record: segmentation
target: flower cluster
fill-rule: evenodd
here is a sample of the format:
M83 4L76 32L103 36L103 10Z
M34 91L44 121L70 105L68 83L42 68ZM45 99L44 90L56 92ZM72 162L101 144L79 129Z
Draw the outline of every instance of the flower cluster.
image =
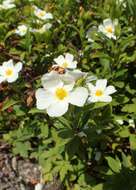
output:
M96 32L99 32L106 36L107 38L116 40L117 38L116 34L115 36L116 27L118 23L117 19L113 21L109 18L105 19L104 19L102 24L99 25L98 28L94 26L87 31L86 38L87 38L89 42L94 42L93 38L95 33L96 36Z
M68 53L63 54L65 55L60 55L54 59L54 63L50 72L43 75L41 79L42 83L42 88L37 89L35 94L36 98L36 105L38 109L42 110L46 110L47 114L52 117L58 117L64 115L68 110L70 104L80 107L84 106L86 104L98 102L111 102L112 98L110 95L117 91L115 89L112 85L107 87L107 79L101 79L97 80L95 85L87 79L93 76L88 76L88 73L85 73L77 69L77 62L72 54ZM33 5L32 8L33 14L34 24L38 24L39 28L30 28L32 27L25 24L20 25L15 29L14 33L20 36L25 36L29 32L33 32L43 33L51 28L52 24L48 20L53 19L53 15L51 13L37 7L37 6ZM19 62L14 65L13 60L8 60L10 61L4 62L0 69L0 83L6 81L10 83L16 81L18 77L18 73L22 70L22 64L23 63ZM88 31L86 36L90 42L95 41L91 37L93 31L101 32L109 38L116 39L115 30L115 23L110 19L105 19L101 25L99 25L98 29L95 27ZM0 6L6 9L15 7L14 0L4 0ZM83 85L79 85L77 81L82 78L83 82Z
M66 53L65 56L61 55L54 59L56 63L52 68L54 69L48 73L47 73L41 78L42 84L42 88L37 89L36 94L36 105L38 109L42 110L46 110L48 115L52 117L58 117L64 115L68 110L69 104L71 104L80 107L84 106L86 102L90 103L95 102L111 102L113 97L109 96L114 93L116 91L114 87L110 86L106 87L107 85L107 80L105 79L101 80L97 80L96 85L95 87L92 83L87 83L83 86L77 86L77 85L76 81L81 78L86 78L88 73L84 73L77 69L76 70L77 65L77 61L74 60L74 56L70 53ZM59 70L55 68L60 68L62 72L58 72Z
M16 7L15 2L15 0L3 0L3 1L0 5L0 10L6 10Z
M53 15L51 13L47 12L46 11L41 9L34 5L32 8L33 8L33 15L34 13L36 23L38 23L38 28L31 28L31 27L24 24L19 25L17 28L16 30L15 28L15 33L19 35L20 36L25 36L27 32L27 31L35 33L41 33L41 34L49 30L52 26L52 24L48 22L49 19L53 19ZM47 21L46 23L44 22ZM39 26L40 23L40 28Z

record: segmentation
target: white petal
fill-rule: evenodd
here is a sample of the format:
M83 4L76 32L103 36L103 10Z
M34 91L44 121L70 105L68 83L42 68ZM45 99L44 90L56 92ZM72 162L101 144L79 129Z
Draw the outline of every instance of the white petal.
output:
M16 72L15 71L11 77L7 77L6 80L10 83L11 83L17 80L18 76L18 73Z
M115 40L118 38L113 34L112 33L112 38Z
M68 91L71 91L73 88L75 84L75 82L74 78L66 73L65 74L61 74L60 77L64 84L64 88Z
M100 32L104 32L105 30L104 26L103 25L99 25L98 30Z
M11 58L9 61L5 62L3 62L3 67L7 68L8 67L13 68L14 67L13 62L13 60Z
M46 30L45 31L51 28L52 26L52 24L48 23L44 25L43 25L42 29Z
M68 62L68 68L71 69L75 69L77 66L77 61L72 61L74 62Z
M84 105L88 96L88 90L86 88L82 87L77 87L74 91L70 93L69 98L69 102L74 105L81 107Z
M107 79L99 79L101 80L97 80L96 83L96 88L98 89L105 90L107 83Z
M63 85L63 83L60 78L59 74L53 71L53 72L48 73L44 75L43 76L41 80L42 82L42 84L44 88L49 90L54 91L54 89L56 89L58 87L62 87Z
M0 75L3 75L4 74L4 70L3 66L0 66Z
M67 74L74 78L74 80L77 80L81 78L86 76L88 74L77 69L74 70L70 71L71 70L66 71Z
M88 101L89 103L98 102L98 98L95 96L90 96L88 99Z
M38 183L37 185L36 183L35 190L42 190L44 185L40 183Z
M21 71L22 67L22 63L20 62L18 62L17 64L16 62L15 69L17 72Z
M36 95L36 104L38 109L43 110L45 109L50 105L54 103L53 95L49 92L41 88L39 88L36 92L35 97Z
M67 112L68 108L68 102L66 101L61 101L63 102L60 101L58 102L53 104L48 107L47 110L48 115L52 117L59 117L63 115Z
M89 89L90 92L94 92L95 90L95 86L93 84L89 83L87 85Z
M53 15L50 13L46 13L44 18L47 19L53 19Z
M113 86L108 86L105 91L105 94L109 95L115 93L116 91L115 87Z
M113 25L113 24L111 19L107 19L103 20L104 27L105 26Z
M65 61L64 56L61 55L54 59L54 60L59 66L63 65L63 64Z
M99 101L102 102L111 102L112 101L112 97L107 95L102 96L104 97L99 97Z
M73 62L74 56L72 54L68 53L66 53L65 58L68 62Z
M2 76L0 76L0 83L1 83L6 80L6 78Z
M107 37L111 39L112 37L112 39L116 40L116 36L112 33L110 33L106 31L105 34Z

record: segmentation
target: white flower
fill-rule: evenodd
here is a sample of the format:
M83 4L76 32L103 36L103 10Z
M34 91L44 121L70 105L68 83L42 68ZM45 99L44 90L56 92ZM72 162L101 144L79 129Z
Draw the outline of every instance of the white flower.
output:
M117 0L117 5L122 5L125 9L126 7L126 2L123 0Z
M30 31L34 32L37 32L42 34L43 33L50 29L52 26L52 24L48 23L46 24L44 24L41 28L37 29L33 29Z
M68 111L69 103L77 106L82 107L85 103L88 96L88 92L86 88L82 87L78 87L74 89L74 81L70 81L73 79L65 77L61 81L60 75L54 72L55 73L50 73L47 75L42 79L42 83L44 87L45 88L39 88L36 92L36 104L38 109L42 110L46 110L49 116L53 117L57 117L61 116L67 112ZM47 80L45 80L46 77Z
M38 17L39 19L44 20L49 19L53 19L53 15L50 13L48 13L44 10L37 8L39 7L33 6L34 10L34 15Z
M72 86L70 85L74 86L75 84L75 79L70 75L66 73L62 74L58 74L56 71L52 71L49 73L47 73L43 75L41 79L42 85L44 88L45 89L51 88L50 87L51 83L52 85L51 81L53 81L53 86L54 84L54 83L58 83L58 79L60 82L60 80L64 82L66 84L64 85L70 86L68 85Z
M129 119L128 121L129 125L130 126L134 128L135 128L135 123L133 119Z
M16 63L14 66L13 61L14 60L10 60L6 62L5 63L4 61L2 66L0 66L0 83L4 81L6 81L10 83L11 83L17 80L19 71L21 71L22 67L22 63L20 62Z
M88 100L90 102L111 102L112 100L112 98L113 97L109 96L115 92L117 91L115 90L114 86L108 86L107 88L107 80L105 79L101 79L96 81L96 86L95 86L90 83L88 83L88 87L90 92L90 96Z
M72 77L73 77L73 78L75 81L81 78L83 78L87 76L87 73L83 72L78 69L74 69L76 70L67 70L66 73L68 75Z
M115 32L115 23L110 19L106 19L102 22L104 23L100 25L99 24L98 31L101 32L109 38L112 39L110 38L116 39Z
M101 134L103 132L101 131L103 130L99 129L95 131L98 133L96 134Z
M17 5L14 4L15 0L4 0L0 6L0 9L6 9L4 10L10 9L15 7Z
M20 25L20 27L19 25L15 31L15 33L21 36L23 36L27 33L28 27L25 25Z
M59 66L65 69L67 68L70 69L75 69L77 66L77 61L74 61L74 56L72 54L68 53L66 53L65 56L61 55L54 59L54 60L57 64Z
M116 119L116 122L121 125L123 125L124 121L121 119Z
M43 184L39 183L35 186L35 190L42 190L43 188Z

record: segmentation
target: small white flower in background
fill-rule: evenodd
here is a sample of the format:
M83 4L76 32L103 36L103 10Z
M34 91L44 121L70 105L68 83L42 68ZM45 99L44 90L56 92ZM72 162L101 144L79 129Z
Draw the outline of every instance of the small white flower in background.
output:
M19 25L15 31L15 33L21 36L23 36L27 33L28 27L25 25L20 25L20 27Z
M37 29L33 29L30 31L34 32L41 33L41 34L45 32L51 28L52 26L52 24L48 23L46 24L44 24L41 28Z
M103 130L100 129L96 130L97 134L99 134L99 135L103 132L101 131Z
M61 80L60 75L54 72L55 73L49 73L48 76L46 75L42 81L44 88L39 88L36 92L36 104L38 109L42 110L46 110L49 116L54 117L58 117L64 115L68 110L69 104L75 105L81 107L84 105L88 96L88 91L86 88L82 87L78 87L74 89L74 81L72 81L72 78L70 78L66 77ZM45 80L46 77L47 80Z
M126 7L126 2L123 0L118 0L116 1L117 5L122 5L125 9Z
M110 102L112 101L112 97L110 95L116 92L115 87L113 86L107 86L107 80L105 79L101 79L96 81L96 85L94 86L93 84L89 83L88 82L88 87L90 92L90 96L88 100L90 102Z
M39 19L44 20L49 19L53 19L53 15L50 13L46 12L46 11L39 8L35 6L33 6L34 10L34 15L38 17Z
M67 70L66 73L68 75L72 77L74 77L72 78L76 81L81 78L83 78L87 76L87 73L83 72L78 69L74 69L76 70Z
M61 55L54 59L54 60L58 66L59 66L65 69L75 69L77 66L77 61L74 61L74 56L72 54L68 53L66 53L65 56Z
M121 125L123 125L124 121L121 119L116 119L116 122Z
M7 10L13 8L17 6L13 3L15 3L15 0L5 0L1 3L3 4L0 4L0 10L3 9Z
M112 39L110 38L116 39L115 32L115 23L110 19L106 19L102 22L104 23L100 25L99 24L98 31L101 32L109 38Z
M42 190L43 188L43 184L39 183L35 186L35 190Z
M135 123L133 119L129 119L128 121L129 125L130 126L134 128L135 128Z
M5 63L4 61L2 66L0 66L0 83L4 81L6 81L10 83L11 83L17 80L18 76L18 73L21 71L22 67L22 63L20 62L16 63L14 66L13 61L14 60L10 60L6 62Z

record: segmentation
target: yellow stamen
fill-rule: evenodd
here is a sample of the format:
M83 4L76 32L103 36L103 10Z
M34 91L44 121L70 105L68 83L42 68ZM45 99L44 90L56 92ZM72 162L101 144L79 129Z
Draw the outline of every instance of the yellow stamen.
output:
M107 32L112 33L113 31L113 30L112 26L109 26L106 28Z
M68 95L67 91L63 88L57 88L56 92L55 93L56 97L60 100L62 100Z
M102 90L96 90L95 95L98 96L102 96L103 94Z
M8 77L12 75L13 73L13 69L8 68L6 71L6 76L8 76Z
M67 68L68 67L68 63L66 62L65 61L62 65L63 68Z
M40 11L39 13L38 11L38 16L41 17L43 17L45 15L45 11Z

